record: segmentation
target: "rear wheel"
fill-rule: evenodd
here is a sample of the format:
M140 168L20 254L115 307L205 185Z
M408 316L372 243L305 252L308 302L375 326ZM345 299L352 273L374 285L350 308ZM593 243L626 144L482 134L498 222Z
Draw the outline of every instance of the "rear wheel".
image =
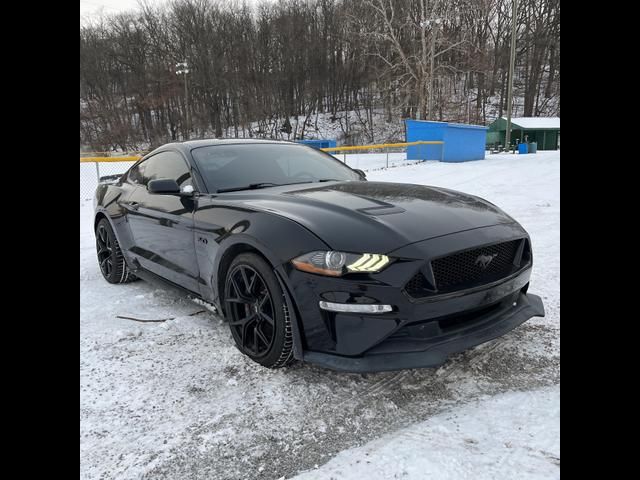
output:
M293 347L290 316L284 298L282 290L272 269L260 256L250 253L244 253L235 258L228 269L225 284L225 309L232 335L239 350L256 362L266 367L277 368L287 365L291 361Z
M102 275L110 283L117 284L130 282L138 278L130 270L126 262L112 228L108 220L104 218L99 221L95 231L96 241L96 246L98 261Z

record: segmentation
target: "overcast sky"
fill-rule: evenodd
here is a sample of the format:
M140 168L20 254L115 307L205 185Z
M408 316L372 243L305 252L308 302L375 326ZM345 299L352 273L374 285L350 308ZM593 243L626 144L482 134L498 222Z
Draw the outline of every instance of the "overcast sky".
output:
M91 18L99 15L102 13L116 13L124 11L137 10L138 8L138 4L137 0L80 0L80 17ZM151 5L167 3L170 0L147 0ZM261 3L261 0L249 0L249 4L256 4Z
M138 8L137 0L80 0L80 16L93 16L98 15L102 12L107 13L117 13L122 11L133 10ZM161 4L166 2L168 0L148 0L152 4Z

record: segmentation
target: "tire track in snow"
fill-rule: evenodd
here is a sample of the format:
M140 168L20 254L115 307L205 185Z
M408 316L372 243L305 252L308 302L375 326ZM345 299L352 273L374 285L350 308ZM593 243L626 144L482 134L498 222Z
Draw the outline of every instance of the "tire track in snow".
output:
M379 393L383 391L388 390L392 387L396 386L401 383L410 375L410 371L400 371L373 383L360 393L354 401L354 396L346 397L337 404L335 408L341 407L348 403L355 406L364 402L374 397Z

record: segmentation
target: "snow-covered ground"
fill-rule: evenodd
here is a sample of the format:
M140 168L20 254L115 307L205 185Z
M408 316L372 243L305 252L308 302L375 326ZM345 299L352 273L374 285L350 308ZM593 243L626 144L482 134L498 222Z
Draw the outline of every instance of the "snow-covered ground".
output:
M324 466L297 476L295 480L318 480L332 478L346 480L384 480L393 478L453 480L466 479L482 480L559 478L560 450L560 394L558 385L526 392L514 392L491 397L450 409L427 420L386 435L363 446L341 452Z
M412 160L407 160L406 151L397 151L395 152L363 153L343 153L337 152L333 155L340 161L345 163L352 168L367 171L378 170L387 168L415 164L420 163L420 161Z
M440 368L363 375L338 373L299 363L283 370L265 370L236 351L226 323L208 313L193 314L203 308L188 300L142 282L111 286L102 279L95 259L91 201L81 194L80 221L80 276L81 478L289 479L303 471L301 478L534 478L559 478L559 407L560 239L559 152L541 152L531 155L490 155L487 160L457 164L429 162L368 172L368 179L435 185L462 190L486 198L520 221L533 237L534 266L530 291L542 295L547 314L546 318L534 318L503 337L456 356ZM116 314L151 319L174 317L164 323L142 323L116 318Z

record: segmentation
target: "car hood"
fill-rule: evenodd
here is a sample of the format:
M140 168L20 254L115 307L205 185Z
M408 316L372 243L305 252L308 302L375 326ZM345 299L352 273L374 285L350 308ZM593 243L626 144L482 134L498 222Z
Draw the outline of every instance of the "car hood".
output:
M358 182L340 182L309 186L283 187L261 190L243 196L243 202L257 209L271 212L291 219L309 229L333 249L354 252L387 253L410 243L472 229L507 223L515 223L513 219L489 202L474 196L451 190L429 186L410 184L362 181Z

